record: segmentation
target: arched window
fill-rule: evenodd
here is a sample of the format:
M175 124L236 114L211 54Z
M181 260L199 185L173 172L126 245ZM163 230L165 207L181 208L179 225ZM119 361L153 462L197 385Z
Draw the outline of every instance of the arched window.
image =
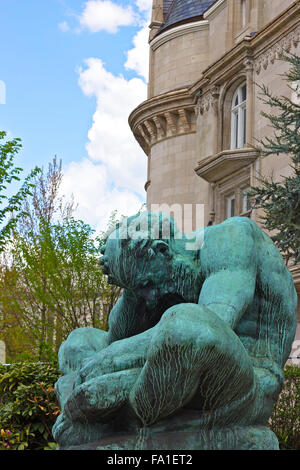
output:
M247 99L246 83L241 84L233 95L231 111L231 149L241 148L245 146L246 140L246 97Z

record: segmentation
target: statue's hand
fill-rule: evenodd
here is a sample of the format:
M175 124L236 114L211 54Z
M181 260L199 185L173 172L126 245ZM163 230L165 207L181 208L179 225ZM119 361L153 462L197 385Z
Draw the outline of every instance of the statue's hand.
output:
M138 377L141 371L140 367L98 376L79 385L73 390L64 407L64 411L70 420L84 423L87 419L92 422L105 422L107 418L120 409L128 400L130 392Z
M81 369L79 369L77 377L75 381L75 387L79 386L85 382L92 380L94 378L107 374L114 371L113 357L107 351L107 347L105 349L89 358L85 359L83 362Z
M136 368L142 368L146 362L147 352L153 333L153 329L152 329L137 335L114 342L104 349L83 361L81 369L79 369L77 378L75 381L75 388L86 382L101 376L121 371L130 370Z
M130 392L138 377L146 361L147 353L153 332L148 330L138 335L118 341L114 342L104 349L83 361L83 366L78 372L74 384L73 391L66 402L64 410L69 418L74 421L79 421L85 419L94 419L98 421L117 410L121 407L128 401Z

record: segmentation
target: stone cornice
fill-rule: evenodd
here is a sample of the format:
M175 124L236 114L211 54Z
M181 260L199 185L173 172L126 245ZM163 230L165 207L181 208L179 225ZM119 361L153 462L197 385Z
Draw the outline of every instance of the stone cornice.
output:
M184 134L195 132L195 104L187 88L176 90L157 96L145 101L132 111L129 117L129 124L135 137L147 155L148 155L152 145L165 139Z
M215 104L217 97L215 91L221 85L246 72L250 67L258 75L263 68L265 69L277 59L282 51L288 51L297 46L300 39L300 27L299 23L300 7L300 2L296 1L289 8L253 36L246 36L224 55L205 70L199 80L192 85L165 93L145 101L132 111L129 117L129 124L136 139L147 155L152 145L159 141L182 134L195 132L195 118L196 112L201 112ZM179 26L166 31L151 41L151 47L158 47L164 41L168 41L175 35L186 34L190 28L206 28L209 22L204 20ZM196 94L200 88L203 95L196 99ZM223 2L216 2L215 7L223 5Z
M255 71L258 76L262 69L262 68L266 70L269 65L274 63L276 59L279 59L281 54L285 52L290 52L291 48L294 47L296 48L300 40L300 26L298 26L278 40L274 44L274 41L269 47L264 49L260 54L256 54L255 65Z
M187 23L177 26L175 26L170 29L166 31L161 33L157 36L152 39L149 44L153 51L155 50L163 44L177 37L191 33L197 31L208 29L209 25L209 21L205 20L195 21L196 22Z
M282 52L290 50L293 45L295 48L300 39L300 28L299 24L300 6L300 2L296 1L285 11L253 36L246 36L219 59L204 70L201 77L190 87L189 91L193 96L200 88L204 88L209 84L220 84L225 82L228 78L237 73L244 68L245 60L252 60L254 68L257 74L260 72L262 65L265 69L269 63L273 62Z
M222 10L226 5L226 1L228 0L218 0L203 14L203 18L205 19L209 17L213 14L218 14L221 8Z
M235 149L223 151L215 155L210 156L198 162L198 165L195 169L196 174L210 183L214 183L240 169L254 162L259 157L259 152L252 148L242 148L240 149Z
M217 61L213 64L203 71L202 77L190 87L189 92L193 95L200 89L211 83L218 84L224 83L229 78L238 73L243 66L245 60L252 56L251 37L245 37L245 38Z

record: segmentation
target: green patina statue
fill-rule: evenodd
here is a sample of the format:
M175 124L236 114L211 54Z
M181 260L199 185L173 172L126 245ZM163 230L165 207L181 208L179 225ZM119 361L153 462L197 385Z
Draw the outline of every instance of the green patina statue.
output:
M271 239L249 218L233 217L220 224L196 231L188 236L180 233L172 218L160 213L142 212L136 216L126 219L108 236L100 262L111 283L123 287L123 294L110 313L108 332L91 328L80 328L72 332L59 350L59 364L63 375L56 384L56 391L62 410L53 428L53 434L61 449L153 449L157 450L230 449L278 449L277 437L266 426L283 384L283 368L290 352L295 333L297 297L292 277Z

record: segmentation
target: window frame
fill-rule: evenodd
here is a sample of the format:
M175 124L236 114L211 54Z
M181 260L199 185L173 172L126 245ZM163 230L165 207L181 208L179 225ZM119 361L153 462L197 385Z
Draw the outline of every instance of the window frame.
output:
M245 28L247 23L247 4L246 0L240 0L241 19L241 28Z
M236 208L236 197L235 193L230 194L232 195L226 196L226 210L227 218L230 218L235 216ZM232 212L232 201L233 203L233 215Z
M246 143L246 134L247 112L247 87L246 82L241 83L234 93L231 103L231 148L232 150L245 147ZM243 89L245 89L245 99L243 96ZM237 99L239 103L235 104Z

